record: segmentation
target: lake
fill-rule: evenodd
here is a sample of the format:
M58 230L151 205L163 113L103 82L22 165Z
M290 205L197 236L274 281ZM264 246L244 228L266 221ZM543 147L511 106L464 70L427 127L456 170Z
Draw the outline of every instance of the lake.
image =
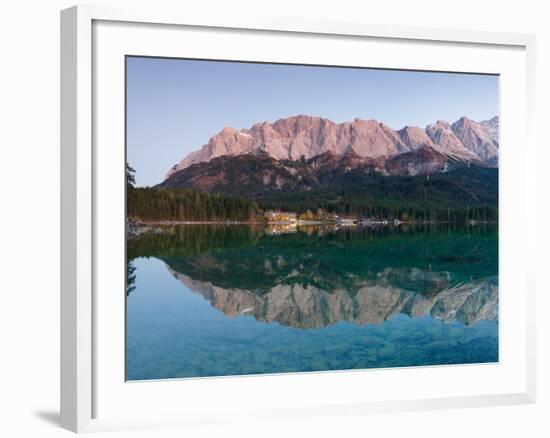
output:
M186 225L162 228L128 239L128 280L126 304L126 378L133 380L217 376L494 362L498 362L498 227L493 225L462 226L451 224L416 226L351 227L342 229L326 226L295 227L291 226L266 227L241 225Z

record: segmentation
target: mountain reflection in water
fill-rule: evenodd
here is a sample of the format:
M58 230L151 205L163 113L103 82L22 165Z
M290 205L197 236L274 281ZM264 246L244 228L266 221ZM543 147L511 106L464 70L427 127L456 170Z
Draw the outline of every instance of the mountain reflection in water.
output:
M164 263L168 273L183 285L182 292L189 290L203 298L229 321L254 320L260 325L278 325L315 334L316 342L327 343L320 338L324 331L343 322L359 327L383 324L401 314L424 322L426 317L445 322L460 323L465 329L484 321L498 324L498 238L496 226L484 225L465 227L447 225L435 227L393 227L337 229L311 226L306 228L288 227L268 228L234 225L190 225L168 228L156 233L147 233L128 240L128 257L130 267L133 260L152 257ZM431 355L431 361L425 358L399 359L397 365L486 362L496 360L498 339L494 327L482 336L484 347L468 344L477 354L453 351L453 358L438 359L436 354ZM229 364L225 371L169 372L161 377L231 374ZM128 288L138 288L127 297L130 305L133 295L140 293L140 269L132 270ZM237 367L232 373L257 372L275 372L287 370L273 365L265 371L260 367ZM320 369L342 369L373 366L388 366L386 362L348 365L344 362L341 366ZM306 365L296 366L298 371L311 369L306 360ZM216 334L204 341L214 343L219 341ZM201 328L196 325L191 328L201 334ZM132 310L127 317L132 321Z
M481 281L471 281L451 286L448 272L435 274L414 269L408 272L384 271L375 281L365 281L355 290L338 289L330 291L323 290L311 285L304 286L300 284L281 284L262 294L236 288L230 289L218 287L210 282L197 281L182 273L177 272L167 265L170 272L192 291L199 293L210 302L212 306L221 311L227 316L252 315L259 321L268 322L276 321L283 325L304 329L324 327L342 321L346 321L358 324L372 324L381 323L399 312L412 317L429 315L442 320L456 319L466 324L474 323L480 320L496 320L498 315L498 287L496 277ZM414 282L419 276L424 281L434 281L430 286L441 288L431 296L393 286L391 281L392 277L400 277Z

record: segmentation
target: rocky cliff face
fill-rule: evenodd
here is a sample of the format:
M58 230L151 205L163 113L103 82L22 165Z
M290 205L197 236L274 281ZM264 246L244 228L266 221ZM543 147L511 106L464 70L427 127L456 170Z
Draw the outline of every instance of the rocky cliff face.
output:
M498 146L499 136L499 118L500 117L496 116L492 118L492 119L481 122L482 127L488 132L493 141L495 141Z
M482 125L464 117L452 124L452 129L455 134L469 151L475 154L488 164L494 166L498 165L498 143L492 138L490 134L483 125Z
M308 159L327 153L339 156L348 153L356 154L360 158L382 161L423 148L430 148L443 155L467 162L482 162L490 166L496 166L498 162L498 117L478 123L464 117L452 124L440 121L423 129L418 127L406 127L397 131L378 121L357 119L339 124L324 118L300 115L277 120L274 124L266 122L255 124L251 128L238 131L228 126L212 137L202 148L186 156L169 170L166 178L194 164L208 162L217 157L245 155L260 151L276 160L293 160Z

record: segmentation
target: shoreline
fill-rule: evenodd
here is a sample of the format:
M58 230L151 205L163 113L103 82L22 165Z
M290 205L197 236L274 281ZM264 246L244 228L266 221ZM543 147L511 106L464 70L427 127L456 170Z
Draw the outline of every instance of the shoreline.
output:
M128 224L135 226L167 226L190 225L244 225L267 226L289 225L292 226L310 226L314 225L331 226L337 226L349 228L356 227L381 226L418 225L432 225L445 224L468 225L497 225L499 221L467 221L463 222L445 221L375 221L364 223L340 223L332 221L317 221L313 220L303 221L217 221L156 221L128 220Z
M187 225L265 225L267 222L249 221L170 221L153 221L133 220L129 220L133 225L138 226L164 226Z
M409 227L434 227L446 225L455 225L463 227L475 227L483 225L498 225L498 221L457 222L437 221L408 221L404 222L384 221L375 221L364 223L339 223L331 221L297 221L293 222L282 221L272 222L264 221L260 222L256 221L139 221L133 219L127 220L126 229L126 235L131 239L143 234L157 234L166 232L173 227L206 225L223 227L232 226L246 226L252 229L263 229L266 233L278 234L303 231L310 229L316 228L327 231L385 228L401 228L405 230Z

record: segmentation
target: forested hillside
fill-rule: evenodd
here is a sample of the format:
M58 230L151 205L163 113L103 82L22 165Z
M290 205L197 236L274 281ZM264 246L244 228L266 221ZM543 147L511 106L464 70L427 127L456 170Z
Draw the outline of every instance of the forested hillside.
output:
M255 202L243 198L203 193L187 189L139 188L129 187L127 193L127 217L147 221L255 221L258 217L260 210Z

